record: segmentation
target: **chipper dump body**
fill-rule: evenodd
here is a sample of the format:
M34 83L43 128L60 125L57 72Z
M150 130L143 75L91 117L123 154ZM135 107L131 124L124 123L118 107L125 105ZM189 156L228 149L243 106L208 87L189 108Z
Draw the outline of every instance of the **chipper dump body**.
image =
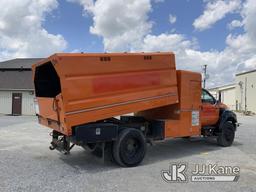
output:
M79 125L129 113L131 113L168 105L178 103L177 81L174 54L152 54L149 56L146 54L56 54L34 66L33 65L36 95L39 105L39 119L41 123L53 128L66 135L72 135L72 127Z
M76 144L94 150L99 146L110 146L114 160L122 166L134 166L140 163L145 155L146 143L155 140L161 140L172 137L187 137L196 135L217 136L222 133L220 125L229 118L232 126L235 127L236 117L226 109L222 109L220 103L213 98L211 102L201 97L202 93L209 94L206 90L201 90L201 74L192 72L176 70L174 53L124 53L82 54L55 54L33 66L33 78L35 86L35 92L38 104L37 113L40 123L53 129L52 135L53 139L51 149L57 149L67 153L71 150L70 143ZM132 112L134 116L121 116ZM228 115L222 117L223 112ZM121 115L120 119L114 117Z

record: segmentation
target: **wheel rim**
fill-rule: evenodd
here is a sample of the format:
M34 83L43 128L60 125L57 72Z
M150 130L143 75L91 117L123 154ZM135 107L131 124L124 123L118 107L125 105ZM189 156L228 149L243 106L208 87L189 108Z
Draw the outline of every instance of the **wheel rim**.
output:
M120 165L130 167L138 165L143 159L145 155L146 151L146 144L145 139L142 133L138 130L130 128L130 129L123 130L123 132L121 132L119 137L117 141L115 143L114 141L113 150L114 158Z
M134 138L131 138L127 140L125 149L124 154L126 157L131 158L133 157L138 153L140 144L138 140Z

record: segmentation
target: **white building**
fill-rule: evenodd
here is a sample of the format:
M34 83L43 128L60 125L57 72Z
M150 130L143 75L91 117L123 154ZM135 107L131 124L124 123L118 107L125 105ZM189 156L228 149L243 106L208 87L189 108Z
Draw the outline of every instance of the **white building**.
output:
M31 65L42 59L16 59L0 62L0 114L23 115L35 115L34 108L34 88L33 84L31 67Z
M215 98L221 101L227 105L230 109L240 111L251 112L256 113L256 69L254 70L253 70L237 74L236 73L235 84L227 85L222 86L209 89L209 90Z
M228 84L230 85L225 85L209 89L210 93L218 100L225 104L232 110L236 110L236 85L234 84Z
M236 74L236 95L237 109L240 111L248 111L256 113L256 70L251 70L253 71L249 71L242 73Z

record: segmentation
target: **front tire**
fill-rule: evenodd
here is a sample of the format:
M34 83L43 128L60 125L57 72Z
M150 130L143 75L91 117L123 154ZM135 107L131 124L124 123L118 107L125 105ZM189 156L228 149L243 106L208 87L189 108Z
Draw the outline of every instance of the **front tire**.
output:
M112 151L114 160L120 165L126 167L133 167L139 165L142 161L143 160L146 153L146 149L147 147L145 138L141 131L138 130L133 128L128 128L121 131L116 141L114 141Z
M217 139L218 146L219 145L225 147L231 146L234 140L235 134L235 129L234 125L230 122L225 122L221 129L221 131Z

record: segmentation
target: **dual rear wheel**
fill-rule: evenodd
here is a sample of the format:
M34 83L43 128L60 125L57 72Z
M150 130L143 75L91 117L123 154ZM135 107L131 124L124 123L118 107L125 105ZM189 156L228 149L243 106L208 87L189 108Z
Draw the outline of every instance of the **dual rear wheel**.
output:
M120 165L126 167L131 167L136 166L142 162L146 153L146 149L147 147L145 138L141 131L138 130L133 128L128 128L121 131L116 141L113 142L112 149L112 153L114 161Z
M103 143L88 143L82 146L84 149L89 150L93 154L99 157L103 157L103 153L108 155L106 156L108 157L112 157L111 159L121 166L126 167L131 167L136 166L141 163L144 158L146 151L147 146L145 137L141 131L137 129L133 128L125 128L119 132L117 139L115 141L107 143L103 146ZM103 150L104 147L104 152Z

